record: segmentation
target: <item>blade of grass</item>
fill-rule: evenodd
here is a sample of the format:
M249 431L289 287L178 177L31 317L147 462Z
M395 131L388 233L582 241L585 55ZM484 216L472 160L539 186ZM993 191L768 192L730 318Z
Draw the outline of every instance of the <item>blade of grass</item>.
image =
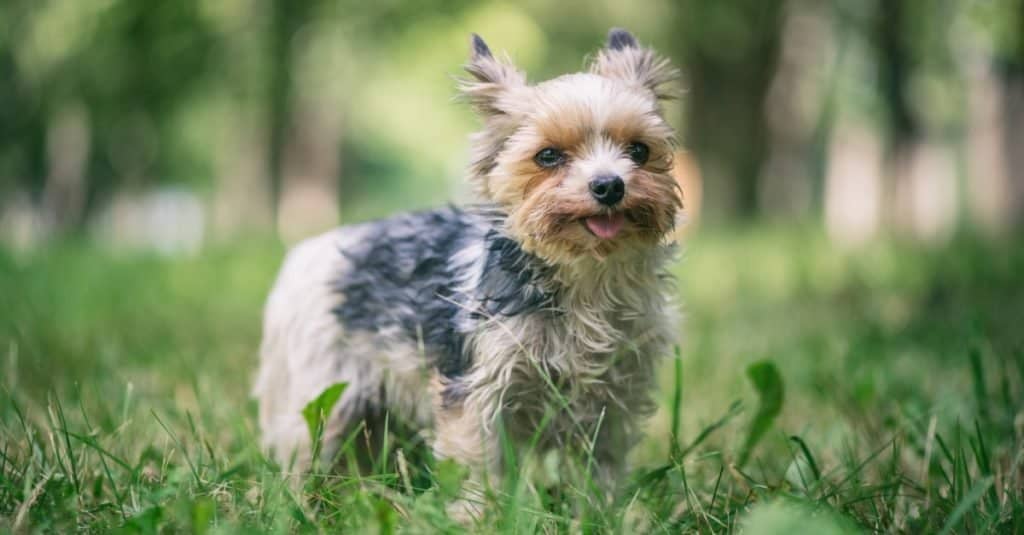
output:
M741 412L742 406L741 402L737 400L732 403L726 414L719 419L703 429L698 435L695 440L680 452L679 458L675 460L676 464L681 463L686 456L702 443L713 433L722 427Z
M815 481L821 480L821 473L815 460L804 440L800 436L792 435L789 440L796 442L808 463Z
M979 467L984 475L990 475L993 473L988 452L980 426L979 421L975 420L976 447L973 448L976 456L977 463Z
M72 481L77 495L81 495L81 487L80 480L76 458L71 446L71 442L63 407L58 395L54 394L51 398L56 402L57 414L61 427L60 431L63 438L69 463L71 470Z
M680 444L679 439L681 416L683 371L680 346L675 346L674 372L673 396L671 410L670 455L671 458L678 458L680 453Z
M986 423L990 421L990 417L988 409L987 391L984 376L984 371L980 349L974 347L969 352L969 357L973 382L974 391L978 412L982 420Z
M725 468L724 464L720 464L720 465L714 488L712 493L712 497L710 502L709 509L713 510L717 499L721 481L723 473Z
M129 472L133 471L132 466L125 461L99 445L97 441L91 437L72 432L69 432L70 436L80 442L97 452L101 459L108 459L112 461Z
M151 414L168 435L174 443L181 451L192 474L197 485L201 484L200 476L197 469L184 445L163 421L155 411L154 409L151 409Z
M961 520L976 503L978 502L995 480L991 475L978 481L965 495L959 502L950 515L947 520L939 535L946 535L950 533L960 524Z
M118 487L116 479L113 477L106 459L104 452L100 452L98 456L107 479L110 483L113 492L123 521L128 519L124 508L124 499ZM79 408L87 429L92 428L88 415L83 403L83 398L79 390L78 400ZM73 435L77 440L82 441L78 435ZM126 468L128 463L122 463ZM89 443L83 441L87 446Z
M831 491L822 497L823 500L827 500L839 494L843 489L847 483L857 476L861 474L865 467L882 453L890 447L891 441L896 439L894 438L875 450L865 458L844 477L839 483L835 485Z

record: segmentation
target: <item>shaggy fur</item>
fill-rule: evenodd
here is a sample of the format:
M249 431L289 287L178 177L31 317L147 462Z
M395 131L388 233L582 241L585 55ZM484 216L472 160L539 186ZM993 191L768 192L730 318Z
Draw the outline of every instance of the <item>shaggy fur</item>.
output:
M658 106L676 72L626 32L614 29L587 73L571 74L534 85L506 60L497 60L480 37L473 35L472 56L459 90L484 119L484 129L473 135L469 179L482 197L480 205L402 215L379 221L343 227L300 244L288 256L266 306L261 364L256 387L263 441L284 462L294 459L302 468L312 462L310 440L300 410L333 382L350 384L327 422L322 455L331 460L344 437L362 423L376 430L385 413L420 431L440 458L452 458L469 466L477 477L501 477L498 424L515 444L538 442L540 448L580 448L593 453L602 479L613 480L638 434L638 423L655 409L651 397L657 358L666 354L673 340L669 279L663 268L673 249L667 242L681 208L676 182L670 174L674 135ZM621 176L625 194L611 207L598 203L589 185L595 176ZM592 218L612 218L625 222L615 235L602 238L588 226ZM554 166L542 166L534 157L545 148L558 148L565 160ZM644 143L650 154L643 162L629 157L630 145Z

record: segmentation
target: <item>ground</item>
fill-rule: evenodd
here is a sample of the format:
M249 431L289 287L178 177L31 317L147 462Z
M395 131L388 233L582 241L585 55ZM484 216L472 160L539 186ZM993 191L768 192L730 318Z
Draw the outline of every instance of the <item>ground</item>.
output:
M661 396L664 407L649 423L646 437L631 456L634 471L615 497L605 499L585 478L545 474L544 462L492 493L495 504L475 528L484 532L713 532L784 533L797 529L822 533L873 532L1024 532L1024 242L1007 238L990 241L961 237L941 246L916 245L892 239L853 249L833 246L815 229L706 230L690 240L676 271L685 314L679 355L666 355ZM211 247L196 257L171 259L71 242L28 253L0 250L0 531L266 532L374 530L420 532L461 529L445 513L464 473L459 467L403 455L398 463L381 462L370 474L321 475L297 487L257 447L254 403L248 395L255 369L261 304L284 250L271 241L253 240Z

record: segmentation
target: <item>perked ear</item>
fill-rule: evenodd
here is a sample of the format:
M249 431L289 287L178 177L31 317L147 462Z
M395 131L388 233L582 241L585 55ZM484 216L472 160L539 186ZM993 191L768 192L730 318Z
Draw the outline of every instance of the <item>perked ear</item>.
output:
M471 57L464 69L471 75L472 79L461 79L459 83L459 90L462 95L467 98L473 107L483 114L497 114L504 113L499 104L501 96L508 90L526 85L526 76L507 60L503 61L495 58L490 49L480 36L474 33L471 39Z
M606 45L598 54L591 66L591 72L607 77L618 79L641 86L649 90L659 99L669 99L678 97L677 89L672 84L679 79L679 71L673 67L667 59L660 57L651 49L642 47L631 33L621 28L612 28L608 34Z

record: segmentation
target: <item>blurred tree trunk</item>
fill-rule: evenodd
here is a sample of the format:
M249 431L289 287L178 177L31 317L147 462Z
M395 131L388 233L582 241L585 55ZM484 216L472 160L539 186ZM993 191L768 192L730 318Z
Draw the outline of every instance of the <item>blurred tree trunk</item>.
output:
M880 95L882 100L885 123L885 149L882 198L882 218L884 224L895 224L903 228L911 226L902 201L909 187L910 168L913 164L915 146L920 136L920 125L908 98L908 89L915 67L911 47L912 35L908 26L908 0L882 0L877 3L872 30Z
M339 219L338 204L338 181L342 127L340 112L336 111L337 103L323 85L325 77L314 75L322 70L323 58L315 62L310 61L310 45L303 37L309 38L308 32L299 38L300 42L295 44L296 36L304 26L317 18L319 4L318 0L274 0L272 28L273 63L271 67L270 118L269 174L275 226L280 238L289 244L337 225Z
M1006 157L1006 175L1009 179L1010 193L1012 197L1009 201L1011 223L1015 226L1024 225L1024 0L1017 0L1014 11L1013 34L1015 41L1012 49L1008 51L1000 66L1002 88L1001 92L1003 117L1003 147Z
M788 0L784 9L778 65L764 106L770 132L769 154L759 177L758 207L762 216L798 219L823 214L828 150L839 107L838 82L849 33L845 25L833 20L843 13L815 0Z
M41 206L44 220L55 234L65 234L80 228L85 219L86 197L87 190L86 173L91 147L91 121L87 109L77 103L73 105L67 105L57 110L47 126L46 141L46 151L47 173L43 189Z
M680 57L685 58L685 146L696 155L705 185L705 200L710 210L744 219L754 218L759 212L759 178L768 152L770 132L764 108L779 56L783 0L744 0L737 2L707 2L688 0L683 2L680 15L683 27L679 33Z
M906 0L888 0L879 2L876 17L876 41L880 88L884 99L888 131L892 145L896 146L911 141L917 136L919 127L907 98L907 90L913 67L909 42L909 34L906 25Z
M270 199L272 208L276 214L282 189L286 143L292 115L293 72L294 55L293 46L294 36L301 26L306 17L310 2L306 0L272 0L271 4L270 53L268 105L269 138L268 143L268 175L270 182Z

